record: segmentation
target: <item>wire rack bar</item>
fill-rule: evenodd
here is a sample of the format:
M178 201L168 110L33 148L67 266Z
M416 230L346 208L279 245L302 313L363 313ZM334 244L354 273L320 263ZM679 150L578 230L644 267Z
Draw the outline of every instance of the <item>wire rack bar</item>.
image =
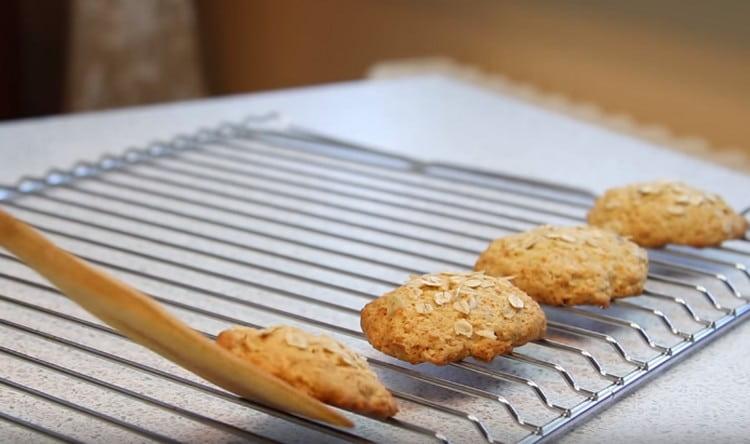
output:
M137 401L157 407L163 410L172 412L184 417L211 427L225 431L251 442L271 443L276 441L267 439L249 431L234 426L178 407L159 400L101 380L62 366L22 353L0 346L0 352L13 357L53 371L83 382L120 394ZM18 325L0 319L0 324L8 327L17 328Z
M38 425L2 412L0 412L0 421L4 421L16 425L52 439L56 441L71 444L83 444L83 441L67 436L53 430Z
M178 444L179 442L168 437L145 429L114 417L102 413L35 389L2 377L0 377L0 384L10 389L15 390L54 404L66 409L75 411L118 427L146 438L158 442L173 444ZM0 354L13 357L24 357L26 356L7 348L0 346Z
M366 177L432 191L449 194L456 196L485 202L489 204L511 205L520 205L511 200L474 194L446 187L408 179L409 176L399 177L401 176L387 175L371 171L352 168L351 165L339 163L335 165L336 169L361 177ZM257 149L251 146L239 146L231 142L219 141L217 146L229 148L236 152L250 152L254 155L271 159L282 159L290 162L297 163L299 158L291 156L279 151L275 152L270 152ZM330 170L332 164L306 158L304 162L305 166L314 166L319 168L323 171ZM518 206L534 211L538 211L546 214L566 217L570 215L549 210L539 206ZM374 191L392 192L391 188L371 187ZM241 162L246 159L232 156L226 156L230 160L235 159ZM323 174L311 177L325 178L330 177ZM352 181L343 181L338 183L352 185ZM201 154L209 154L198 145ZM265 166L269 164L257 162L257 166ZM299 171L289 169L288 172L294 172ZM444 203L442 200L436 203ZM540 197L535 195L533 197Z

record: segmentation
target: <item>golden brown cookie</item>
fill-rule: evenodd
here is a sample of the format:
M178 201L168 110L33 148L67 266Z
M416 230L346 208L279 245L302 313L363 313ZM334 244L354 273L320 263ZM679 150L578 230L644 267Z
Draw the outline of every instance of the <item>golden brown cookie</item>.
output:
M593 225L608 229L630 238L640 245L647 247L660 247L671 243L701 247L717 245L726 240L742 237L748 228L747 220L735 212L717 195L704 192L681 183L668 181L655 181L611 189L598 199L588 215L588 222Z
M513 276L513 283L541 303L555 305L593 304L607 307L612 298L637 295L642 292L648 270L648 261L646 251L635 244L609 231L589 226L565 227L541 226L529 231L504 237L493 241L477 260L475 268L495 276Z
M425 362L442 365L472 356L487 361L529 341L543 337L546 326L546 320L543 312L536 302L505 279L487 276L482 273L444 273L414 276L404 285L382 296L365 306L361 314L361 326L370 343L380 351L413 364Z
M261 330L247 327L235 326L220 333L217 339L218 345L243 358L319 400L323 402L349 410L383 418L395 415L399 409L391 393L383 385L369 367L365 359L329 337L310 334L296 328L287 326L278 326Z

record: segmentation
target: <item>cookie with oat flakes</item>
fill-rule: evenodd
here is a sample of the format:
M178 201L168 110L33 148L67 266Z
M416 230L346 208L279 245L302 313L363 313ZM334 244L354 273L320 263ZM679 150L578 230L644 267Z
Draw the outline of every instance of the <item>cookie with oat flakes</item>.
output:
M608 306L611 299L641 294L649 270L646 250L612 232L589 226L566 227L542 226L531 230L497 239L481 254L475 265L475 269L484 271L488 274L500 276L514 275L513 283L541 303L552 305L566 305L589 304Z
M546 320L543 312L536 302L506 279L488 276L483 273L474 272L470 273L442 273L414 276L405 284L367 304L361 312L361 327L370 343L380 351L413 364L428 362L439 365L461 360L469 356L488 361L498 355L510 352L513 348L542 337L546 327Z
M669 244L679 244L701 247L719 245L722 241L742 237L748 229L748 221L729 207L723 199L714 194L704 192L679 182L665 181L645 182L608 190L603 196L598 199L588 215L588 222L593 225L608 229L629 237L638 244L647 247L659 247Z
M395 415L399 409L392 395L378 379L376 375L369 367L365 359L329 337L314 335L290 326L277 326L262 330L239 326L235 326L220 333L216 340L218 345L261 368L322 402L353 411L383 418Z

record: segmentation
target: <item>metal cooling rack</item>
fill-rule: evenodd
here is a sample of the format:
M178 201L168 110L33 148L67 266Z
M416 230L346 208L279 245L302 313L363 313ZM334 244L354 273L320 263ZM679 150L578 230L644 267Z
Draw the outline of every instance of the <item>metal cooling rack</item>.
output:
M607 310L591 307L547 308L549 335L488 364L470 360L444 367L412 366L379 353L366 344L359 327L359 310L365 303L404 281L409 273L470 269L476 257L491 239L542 223L581 223L594 196L584 190L390 155L269 121L229 125L103 158L95 163L81 163L69 171L54 170L42 178L27 178L0 191L2 206L47 233L66 248L138 286L209 337L232 324L255 326L285 323L328 333L362 353L400 401L401 413L386 421L349 414L357 428L342 431L238 398L213 386L122 337L66 299L9 255L0 252L0 434L11 440L206 442L238 441L534 442L555 437L749 316L750 275L743 264L750 255L750 243L745 239L702 251L677 247L653 252L647 289L642 296L617 301Z

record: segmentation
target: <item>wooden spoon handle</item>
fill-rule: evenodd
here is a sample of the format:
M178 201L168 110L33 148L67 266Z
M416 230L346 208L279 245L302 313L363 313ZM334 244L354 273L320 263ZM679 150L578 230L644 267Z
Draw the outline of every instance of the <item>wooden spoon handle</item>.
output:
M209 381L241 396L314 419L341 426L353 426L348 419L306 394L221 348L170 314L157 302L126 284L61 249L39 232L0 209L0 245L12 253L55 285L62 293L105 322L135 341Z

